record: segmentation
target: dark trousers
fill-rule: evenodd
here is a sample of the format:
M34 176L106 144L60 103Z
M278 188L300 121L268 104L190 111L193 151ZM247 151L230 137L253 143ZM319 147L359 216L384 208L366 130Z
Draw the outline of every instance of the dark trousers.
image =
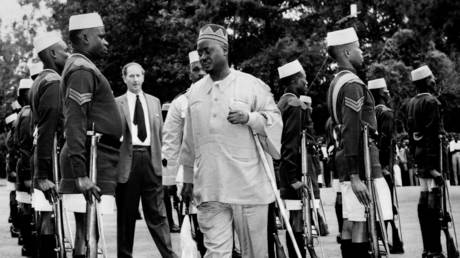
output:
M142 199L142 204L145 221L152 237L162 257L175 257L172 248L168 222L166 216L166 211L164 206L162 180L161 176L155 175L151 159L150 151L147 149L135 149L133 152L132 167L129 179L127 183L118 184L116 191L117 213L117 235L118 249L117 247L118 258L132 257L132 253L136 218L140 199Z

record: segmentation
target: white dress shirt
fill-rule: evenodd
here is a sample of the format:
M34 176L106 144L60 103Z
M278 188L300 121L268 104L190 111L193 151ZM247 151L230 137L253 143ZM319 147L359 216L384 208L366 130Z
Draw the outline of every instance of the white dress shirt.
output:
M150 146L150 141L151 133L148 109L145 97L143 92L141 91L137 94L139 97L143 110L146 129L146 133L147 135L145 140L141 141L138 137L138 130L137 125L133 124L136 99L136 94L133 93L128 90L127 93L127 98L129 110L130 117L131 119L130 124L131 122L131 127L132 145Z
M194 198L198 206L202 202L214 201L233 204L267 204L274 201L274 195L258 154L252 132L257 132L262 140L262 144L270 142L279 153L281 142L282 119L278 108L274 101L269 87L260 80L251 75L231 69L230 74L222 81L214 82L209 75L192 85L187 94L189 104L185 122L184 138L180 155L180 162L184 167L184 182L194 184ZM230 110L241 110L249 113L249 120L246 125L238 124L231 124L227 119ZM192 169L196 164L196 170Z

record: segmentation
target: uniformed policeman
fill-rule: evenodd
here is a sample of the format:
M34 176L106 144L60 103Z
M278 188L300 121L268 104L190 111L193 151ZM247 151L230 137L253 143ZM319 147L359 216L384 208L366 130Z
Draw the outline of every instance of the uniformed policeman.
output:
M302 193L301 189L307 187L302 181L301 156L300 148L302 131L306 129L310 144L314 140L312 134L313 132L312 123L308 123L310 119L309 109L305 103L298 98L302 95L306 95L308 88L308 84L305 72L299 61L295 60L278 68L280 83L284 89L284 93L278 102L278 106L281 112L283 123L281 154L279 167L280 181L280 192L281 196L286 202L287 209L290 210L290 222L292 225L297 244L304 258L306 254L303 238L303 227L301 203ZM317 174L318 167L313 167L312 156L308 155L309 176L313 179ZM290 237L287 240L289 256L295 256L295 252Z
M71 16L69 22L69 36L74 52L66 61L62 74L61 87L64 98L63 109L65 120L64 126L65 142L60 155L62 178L59 191L63 193L64 207L69 211L75 212L76 222L75 257L85 257L85 226L86 200L91 200L91 194L101 201L102 212L113 212L115 203L114 195L117 180L116 167L118 163L120 140L122 133L121 120L109 82L92 61L102 58L107 54L108 43L105 38L106 34L101 17L96 12ZM90 138L87 134L93 130L101 135L97 147L97 184L93 183L88 176Z
M389 107L390 97L386 82L384 78L380 78L368 81L368 87L375 101L375 109L379 136L378 137L379 156L383 174L386 180L391 193L395 192L392 170L395 148L394 119L394 115L393 110ZM392 245L390 249L391 253L398 253L396 254L404 253L403 244L399 234L399 230L396 226L394 218L388 219L387 217L386 224L390 224L392 229ZM395 216L397 211L393 194L391 194L391 203L392 207L388 207L389 200L384 200L384 203L381 203L383 209L392 209Z
M40 213L37 228L39 239L38 257L51 257L56 255L55 250L54 227L52 219L52 195L57 195L53 174L52 156L53 152L53 144L54 136L57 135L61 138L62 132L62 95L60 87L60 73L61 73L68 55L66 45L59 34L55 32L47 32L37 36L34 41L34 50L38 53L38 57L42 60L44 68L37 76L32 86L31 93L31 105L34 129L35 133L34 166L33 187L34 185L33 202L34 209Z
M33 141L31 126L31 114L28 95L33 81L30 79L21 79L18 88L18 102L21 104L22 108L15 123L15 128L13 142L18 151L19 155L16 166L17 177L16 178L16 199L19 205L20 230L23 241L22 254L24 256L33 255L35 250L34 245L35 241L32 240L33 222L33 212L31 204L31 186L32 182L31 177L32 175L31 164Z
M363 58L357 35L353 27L328 33L327 38L328 53L338 64L339 70L332 81L328 91L328 106L329 112L335 123L340 126L340 146L336 155L337 167L341 182L341 189L343 200L343 216L344 220L342 231L341 248L343 257L369 257L369 247L365 208L370 202L370 196L366 186L363 181L364 175L362 124L368 124L372 135L376 135L377 123L374 108L374 100L364 82L356 75L357 71L363 65ZM389 195L388 186L383 178L378 156L378 150L371 138L369 147L371 159L372 173L376 190L383 189Z
M422 257L431 258L436 258L443 257L441 241L441 221L439 220L441 209L441 188L444 182L439 169L440 149L439 138L439 134L444 133L441 116L441 105L437 98L433 95L436 87L435 79L429 67L425 65L416 69L411 72L411 78L416 88L417 95L411 99L408 105L407 124L411 151L415 156L415 161L420 182L421 192L418 207L418 215L422 234L423 246L423 252Z
M10 190L9 197L9 203L10 213L8 221L11 223L10 232L12 237L19 237L20 235L18 215L18 205L16 199L15 182L16 184L16 172L17 152L15 147L14 149L13 136L14 128L13 126L14 122L17 118L17 113L12 113L5 118L6 129L7 133L5 141L7 150L6 159L7 186L7 190Z

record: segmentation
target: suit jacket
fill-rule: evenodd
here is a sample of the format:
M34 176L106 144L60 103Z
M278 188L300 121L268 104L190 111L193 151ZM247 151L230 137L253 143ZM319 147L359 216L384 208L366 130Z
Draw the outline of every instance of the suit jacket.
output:
M126 183L129 178L132 166L132 147L131 124L132 119L130 116L127 97L127 93L115 99L118 106L122 121L123 142L120 148L120 159L117 167L118 183ZM162 136L163 118L162 120L161 105L159 99L148 94L144 93L147 106L151 133L151 161L156 175L160 176L162 175L161 152Z

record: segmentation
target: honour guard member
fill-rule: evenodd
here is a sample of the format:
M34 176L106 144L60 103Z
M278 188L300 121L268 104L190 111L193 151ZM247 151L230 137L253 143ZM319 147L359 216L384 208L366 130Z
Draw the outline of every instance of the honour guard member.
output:
M5 118L6 129L7 133L5 141L7 150L6 159L7 186L7 190L10 190L9 197L9 203L10 213L8 221L11 223L10 232L12 237L18 237L20 236L18 212L18 204L16 200L16 186L15 188L17 174L16 171L17 154L16 149L13 142L14 129L13 125L17 117L17 113L12 113Z
M394 115L393 110L389 107L390 97L384 77L368 81L368 87L375 101L375 109L379 136L378 137L379 156L383 174L387 182L390 191L391 203L385 199L381 204L385 219L386 224L390 224L392 229L392 240L391 253L404 253L403 245L399 230L396 226L394 219L395 217L389 218L390 215L397 215L397 210L393 191L397 191L394 187L394 175L392 174L393 160L394 160L396 147L395 146L394 123ZM387 206L391 204L391 208ZM390 209L393 212L390 214Z
M183 180L183 168L179 163L179 153L181 148L185 123L185 117L187 112L188 102L186 94L180 94L170 103L163 130L163 138L162 157L166 160L163 175L165 181L165 175L173 176L176 178L174 179L178 186L178 193L182 190ZM197 51L192 51L188 53L189 61L189 78L193 84L194 83L201 79L206 74L202 68ZM203 235L199 229L196 212L196 206L192 204L185 204L189 206L189 213L193 221L196 228L195 237L199 251L204 256L206 249L203 242Z
M280 83L284 89L284 93L278 103L283 122L283 128L281 142L281 156L279 168L280 178L280 190L281 198L285 199L287 209L290 210L290 220L298 246L301 247L301 252L304 258L306 254L303 236L304 226L302 218L301 199L303 195L302 190L307 187L302 181L301 153L300 151L302 131L306 129L310 142L314 140L312 134L312 127L309 126L310 114L307 105L299 97L306 94L308 89L308 84L304 70L299 61L295 60L278 68ZM289 237L287 240L289 257L295 257L295 251ZM313 168L311 153L307 157L308 167ZM314 178L317 174L314 168L309 170L310 177Z
M142 91L145 71L140 64L132 62L125 65L122 70L123 80L128 89L126 93L116 99L122 121L123 141L120 150L120 160L117 167L118 183L116 192L117 208L117 253L119 258L132 257L132 252L134 240L136 218L140 198L142 202L142 206L146 223L150 233L162 257L176 257L172 249L171 240L163 195L161 153L161 144L163 121L161 113L161 107L159 99Z
M55 248L56 246L54 226L52 219L52 208L51 204L57 197L57 191L53 177L53 166L52 161L53 149L53 145L54 137L62 138L62 93L60 87L60 73L61 73L68 55L68 50L67 46L59 35L55 32L47 32L37 36L34 41L34 48L43 64L44 68L37 76L32 86L31 93L31 105L34 129L35 146L34 151L34 168L33 183L34 189L32 198L34 210L40 213L37 223L37 231L39 239L38 257L51 257L56 255Z
M258 152L252 131L257 133L268 153L278 159L282 124L280 113L266 84L253 76L230 68L228 61L228 53L229 47L226 29L220 25L208 24L201 28L197 42L197 49L202 67L208 74L191 86L187 94L189 104L185 122L184 141L181 147L180 162L184 167L184 187L181 194L186 203L193 197L198 207L198 223L204 235L206 251L205 257L231 257L233 246L233 228L237 232L243 257L265 257L268 251L267 241L268 204L274 202L275 197ZM195 163L197 168L194 172Z
M363 63L363 58L356 32L352 27L341 30L329 32L326 38L329 55L337 62L339 71L334 77L328 91L328 109L334 123L340 126L340 145L336 155L337 167L340 177L343 202L343 223L341 245L342 254L343 258L354 257L370 257L369 251L370 247L366 219L365 208L371 203L370 194L364 182L363 140L362 125L367 124L370 129L372 137L376 136L377 124L374 108L374 100L365 83L356 75ZM369 149L370 149L372 175L376 189L381 188L389 194L388 186L383 178L378 156L378 150L374 141L370 139Z
M33 224L33 212L31 204L31 193L32 177L31 164L33 143L33 139L31 126L31 114L28 95L33 82L31 79L21 79L19 84L18 93L18 102L21 104L22 108L15 123L14 144L19 153L19 157L17 161L16 169L17 173L16 184L16 199L19 204L19 214L21 235L23 239L23 243L22 254L26 256L34 254L34 242L32 238Z
M417 166L417 172L419 176L421 190L418 208L418 215L422 234L423 246L423 252L422 257L431 258L438 258L443 257L441 241L441 223L440 218L442 194L441 193L441 188L444 182L439 169L440 152L439 135L444 133L441 116L441 105L437 98L433 95L436 89L436 84L434 76L428 66L424 65L416 69L411 72L411 79L416 87L417 95L411 99L408 105L407 123L411 152L415 155L414 159Z
M91 200L93 195L98 199L102 200L100 204L101 212L113 212L115 208L115 200L114 195L117 182L117 166L119 158L120 139L122 135L122 127L118 109L109 82L93 62L104 57L108 51L105 31L103 22L98 13L88 13L71 16L69 22L69 36L74 52L67 60L62 72L61 88L64 99L63 108L65 121L64 126L65 142L60 155L62 177L59 190L63 195L63 203L66 210L75 212L76 224L75 257L85 257L85 223L86 203ZM89 177L90 135L95 133L100 134L99 140L97 144L97 159L96 163L97 177L97 183L92 182Z

